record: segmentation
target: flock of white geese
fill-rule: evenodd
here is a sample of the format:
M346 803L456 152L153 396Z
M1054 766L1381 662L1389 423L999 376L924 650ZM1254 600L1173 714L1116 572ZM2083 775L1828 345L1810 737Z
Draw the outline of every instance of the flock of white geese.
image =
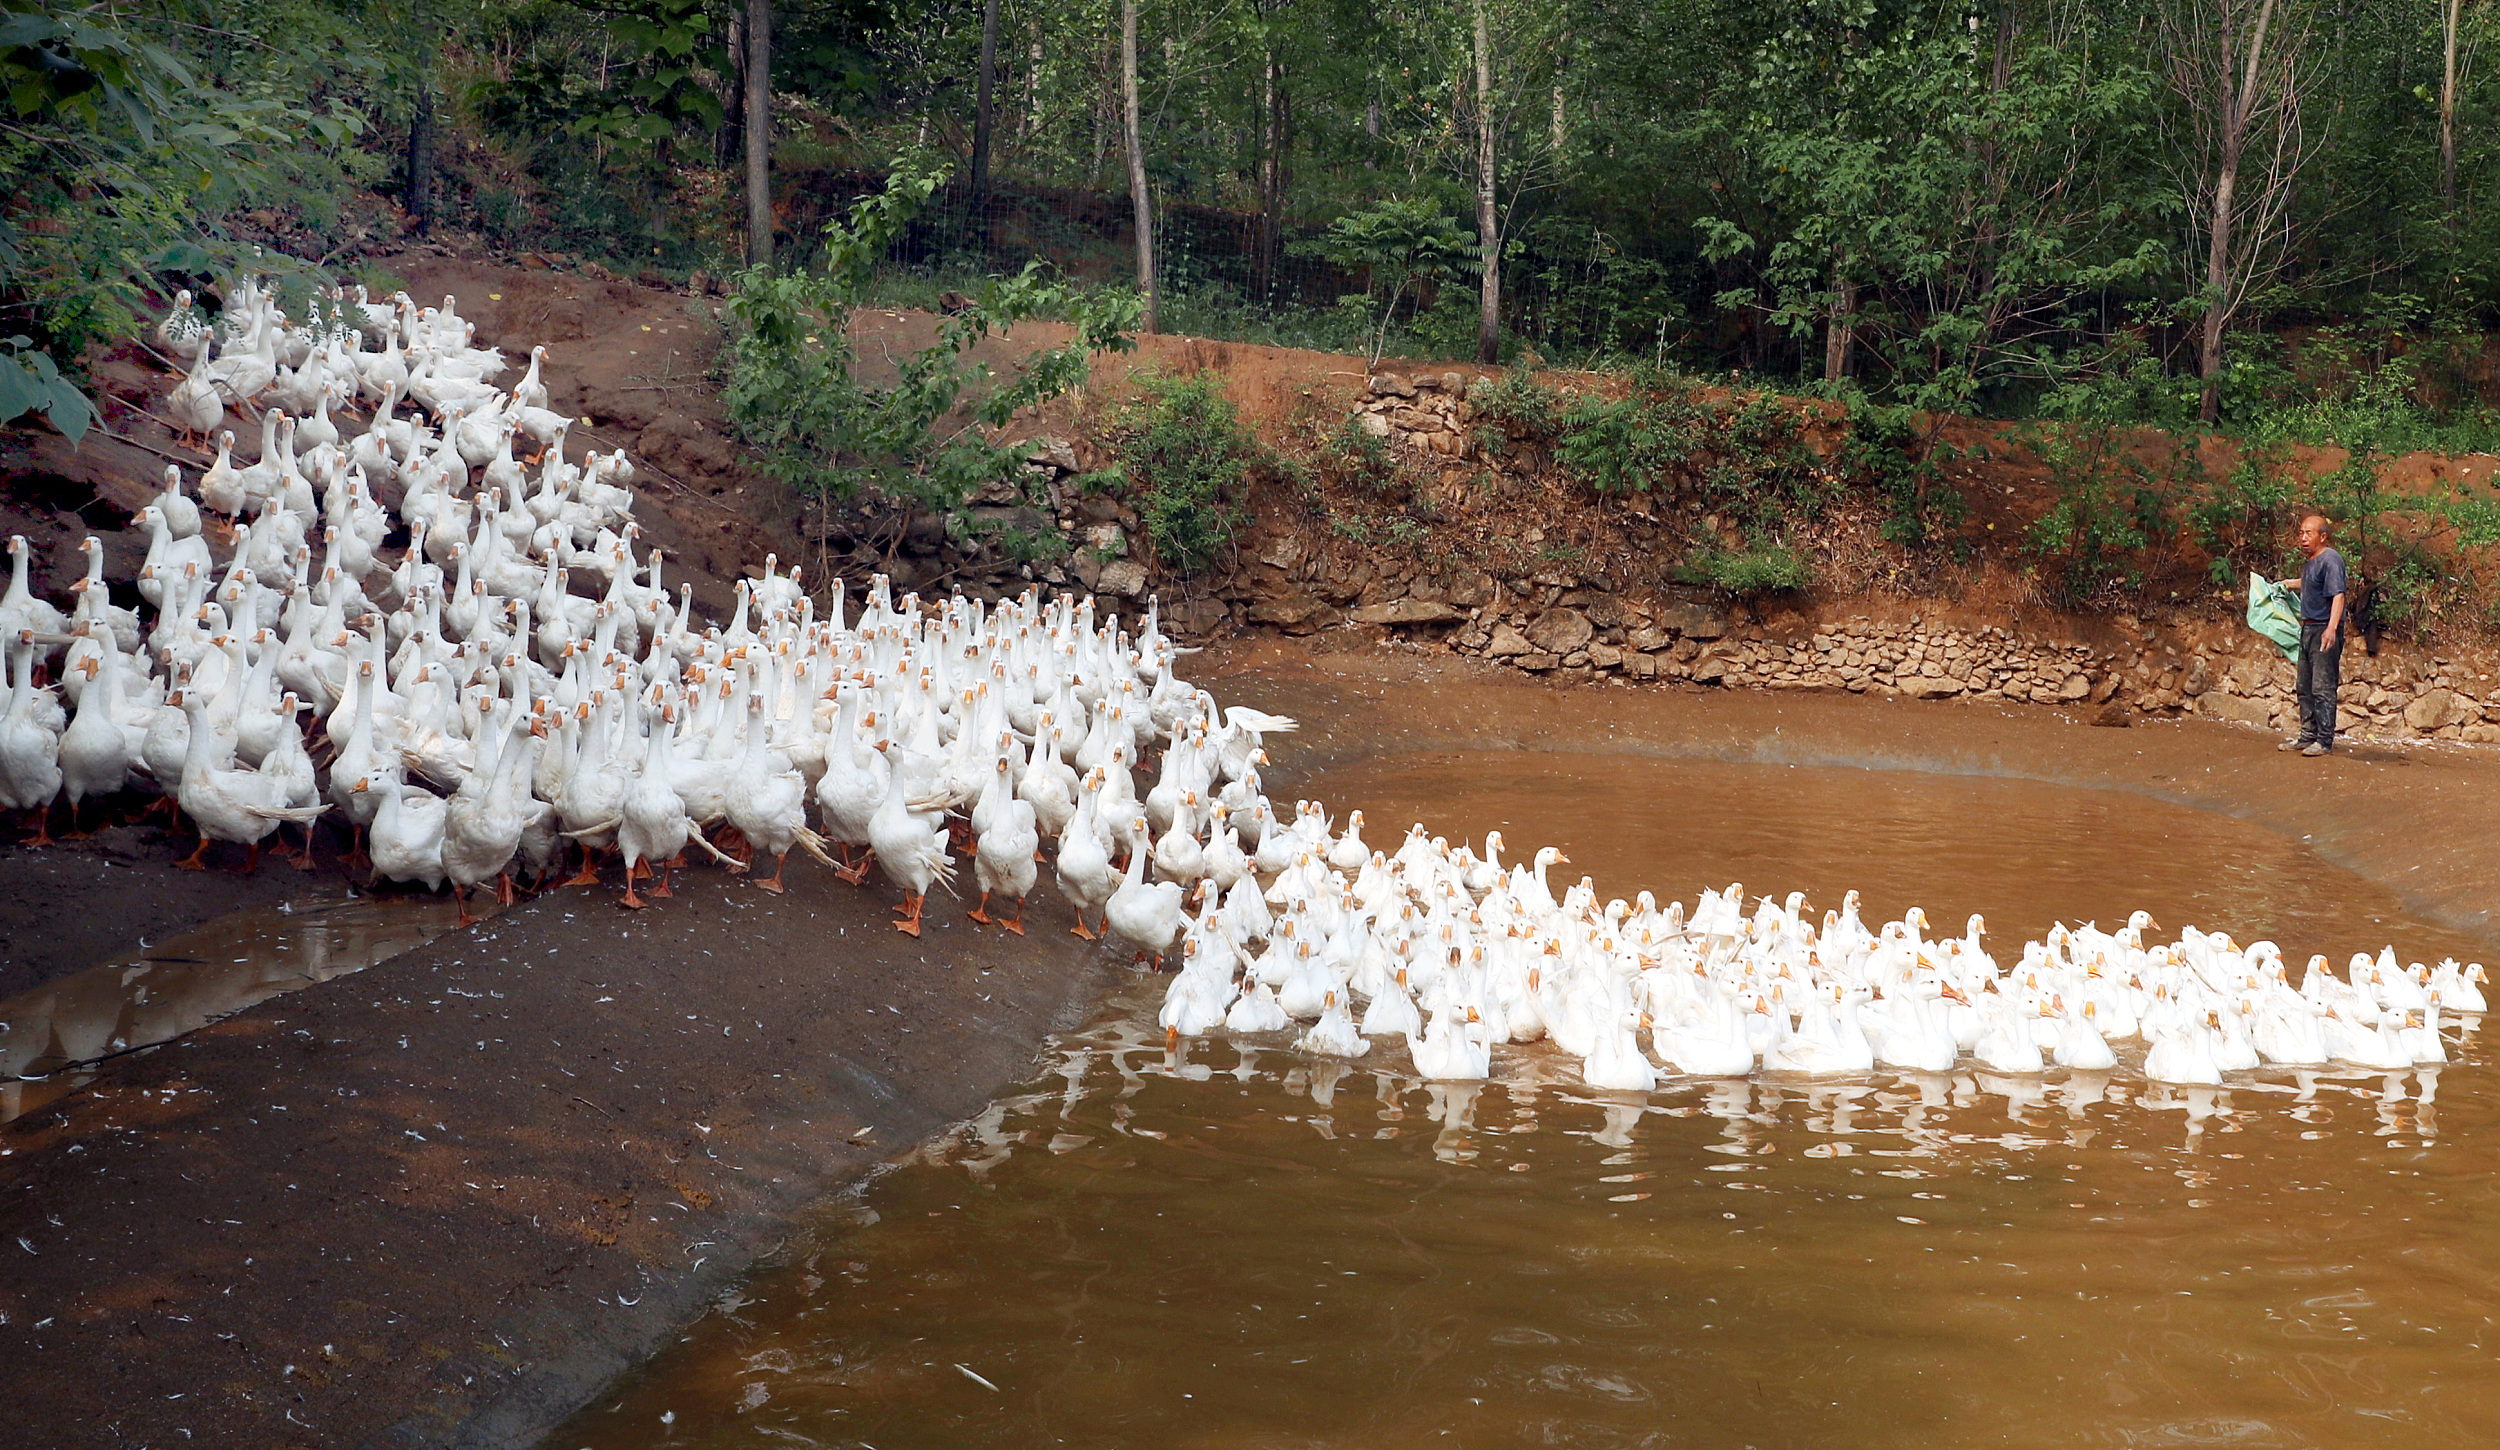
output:
M455 310L334 293L297 325L259 282L240 280L212 326L181 297L155 339L192 360L166 404L197 435L217 433L229 406L262 411L258 461L237 467L226 432L194 495L177 467L139 519L152 540L137 582L152 619L110 603L97 540L66 614L29 591L23 538L0 611L11 685L0 727L0 805L30 811L40 839L53 812L138 785L158 791L210 843L261 844L337 812L377 876L460 895L535 881L592 886L612 859L629 908L663 896L690 849L741 872L769 854L774 892L795 848L861 885L872 864L903 891L898 928L917 935L927 895L967 849L981 897L970 919L1016 932L1045 858L1084 935L1178 961L1159 1018L1170 1035L1297 1032L1300 1050L1349 1059L1400 1041L1427 1079L1484 1079L1496 1044L1550 1040L1600 1090L1646 1091L1660 1076L1951 1070L1966 1057L2002 1074L2109 1068L2136 1043L2148 1078L2195 1085L2267 1063L2403 1068L2445 1059L2441 1016L2481 1013L2483 968L2356 955L2340 978L2314 956L2296 985L2278 948L2192 929L2165 943L2142 912L2115 931L2061 926L2000 965L1975 915L1960 936L1936 936L1921 910L1870 927L1850 898L1815 922L1798 896L1751 901L1740 884L1681 903L1600 901L1586 878L1555 893L1552 847L1505 866L1498 833L1478 851L1414 829L1379 848L1308 800L1283 813L1262 792L1263 739L1295 722L1216 701L1184 680L1151 606L1133 638L1085 599L895 600L881 577L851 620L837 589L826 612L769 558L725 625L703 627L662 587L660 551L639 551L623 453L571 462L534 353L520 381Z

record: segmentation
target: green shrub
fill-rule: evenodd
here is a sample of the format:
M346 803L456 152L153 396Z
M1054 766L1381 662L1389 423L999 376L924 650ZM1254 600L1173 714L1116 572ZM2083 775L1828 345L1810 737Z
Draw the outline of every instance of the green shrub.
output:
M1322 441L1320 452L1329 476L1369 496L1398 502L1412 495L1413 482L1399 462L1389 441L1364 426L1360 417L1348 417Z
M1539 380L1532 369L1513 367L1493 378L1475 380L1465 394L1480 420L1500 428L1513 437L1542 438L1553 436L1565 412L1564 395Z
M1675 384L1641 389L1617 402L1585 397L1565 410L1558 421L1557 453L1567 472L1603 496L1651 490L1685 470L1710 437L1710 415L1691 386Z
M2033 428L2024 433L2024 442L2049 473L2057 502L2026 530L2023 543L2050 594L2069 606L2082 605L2142 583L2141 551L2174 529L2172 501L2161 477L2125 448L2125 431L2109 424Z
M1803 589L1813 581L1812 563L1783 543L1738 549L1705 548L1687 557L1676 572L1685 582L1712 587L1740 597Z
M1147 378L1142 396L1114 417L1109 431L1130 480L1131 497L1156 553L1167 565L1185 572L1203 568L1239 527L1246 490L1253 472L1271 465L1270 455L1242 423L1216 376L1204 375L1188 379Z
M1967 516L1967 501L1944 479L1942 466L1951 455L1917 424L1917 414L1907 406L1852 402L1836 462L1849 482L1872 489L1882 500L1886 512L1880 533L1890 543L1908 546L1923 544L1956 531Z
M995 479L1025 477L1021 447L990 441L1018 414L1083 382L1093 351L1134 346L1127 333L1139 313L1135 298L1108 292L1076 301L1034 267L992 284L975 304L940 320L936 341L896 360L898 377L890 387L857 377L847 325L878 257L944 177L944 170L897 163L885 193L865 198L825 227L823 270L740 273L729 308L735 323L723 400L741 439L760 448L762 470L818 502L847 501L866 493L894 506L879 542L890 554L922 512L940 514L952 538L979 538L967 509L978 490ZM1075 341L1030 355L1010 377L992 387L988 367L964 359L991 331L1057 307L1070 307L1077 317Z
M2294 493L2287 447L2276 444L2249 448L2221 481L2193 489L2185 511L2189 538L2212 558L2208 569L2217 587L2235 586L2250 570L2281 578L2292 559L2286 524ZM2201 481L2205 471L2196 451L2194 437L2174 439L2179 471L2191 471Z

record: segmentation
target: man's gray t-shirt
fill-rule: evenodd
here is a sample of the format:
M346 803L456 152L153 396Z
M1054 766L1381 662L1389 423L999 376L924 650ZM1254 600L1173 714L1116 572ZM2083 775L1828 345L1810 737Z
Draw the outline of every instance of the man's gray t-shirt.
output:
M2302 574L2301 617L2304 622L2323 623L2330 619L2332 599L2346 591L2346 566L2338 550L2329 546L2307 561Z

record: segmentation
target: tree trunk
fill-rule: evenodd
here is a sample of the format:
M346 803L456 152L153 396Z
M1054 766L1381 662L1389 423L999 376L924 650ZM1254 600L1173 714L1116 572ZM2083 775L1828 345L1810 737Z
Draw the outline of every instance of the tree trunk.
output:
M420 233L429 232L433 213L432 196L435 165L435 127L432 82L429 76L419 78L415 107L410 126L407 151L405 187L406 208L415 220Z
M1255 285L1262 302L1272 303L1276 286L1276 271L1282 248L1282 225L1289 180L1287 157L1290 141L1290 100L1283 65L1270 56L1266 66L1262 100L1262 149Z
M1500 285L1499 256L1500 245L1495 200L1496 162L1492 93L1491 30L1488 0L1474 0L1474 30L1475 105L1478 134L1477 181L1477 206L1482 268L1478 347L1479 361L1488 364L1498 362Z
M2200 419L2208 424L2218 420L2224 336L2231 308L2227 305L2234 209L2247 130L2275 0L2262 0L2245 57L2245 74L2235 87L2231 82L2228 47L2235 28L2226 22L2222 29L2224 52L2220 163L2213 199L2205 280L2206 304L2200 336L2200 374L2205 381L2200 398Z
M713 163L724 169L741 164L744 151L747 61L745 20L742 12L730 17L727 28L728 54L731 64L723 100L723 120L715 135Z
M768 267L772 262L773 236L770 171L770 42L771 20L770 0L746 0L745 39L744 136L749 264Z
M1836 385L1851 375L1853 356L1856 284L1842 276L1836 261L1833 298L1828 318L1824 364L1824 381Z
M2439 106L2441 154L2441 194L2444 206L2452 215L2455 207L2457 61L2459 25L2462 0L2446 0L2443 19L2443 72Z
M1149 335L1158 331L1158 293L1155 273L1152 206L1147 183L1141 143L1137 56L1138 0L1121 0L1121 74L1122 124L1136 235L1138 284L1143 300L1141 331Z
M994 97L999 0L984 0L981 40L979 52L975 124L970 171L970 189L977 195L987 190L994 130Z

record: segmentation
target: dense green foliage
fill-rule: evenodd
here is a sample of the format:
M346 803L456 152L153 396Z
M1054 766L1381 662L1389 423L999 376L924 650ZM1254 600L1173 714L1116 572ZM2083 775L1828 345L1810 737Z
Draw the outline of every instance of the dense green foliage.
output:
M1143 395L1110 418L1107 428L1123 459L1120 480L1134 502L1154 553L1167 565L1184 572L1203 568L1230 539L1244 518L1247 488L1257 470L1275 466L1270 454L1241 423L1218 378L1146 379Z
M2241 186L2267 239L2217 294L2203 275L2213 104L2196 86L2196 37L2251 24L2247 0L1797 0L1492 0L1492 106L1477 114L1469 7L1143 3L1139 77L1171 324L1251 337L1450 352L1471 336L1476 268L1472 190L1480 121L1494 131L1508 347L1797 378L1926 408L2056 414L2081 400L2104 419L2170 423L2200 388L2195 325L2217 298L2235 308L2218 382L2226 417L2245 428L2316 398L2315 323L2378 366L2407 361L2405 401L2447 422L2481 402L2453 366L2500 305L2493 79L2481 61L2491 7L2462 7L2455 95L2444 96L2443 0L2279 0L2270 41L2302 78L2292 121L2258 135ZM375 185L421 220L449 219L499 242L581 252L637 267L737 269L742 5L738 0L532 0L512 7L368 7L359 0L117 0L80 9L6 0L0 31L12 204L0 218L0 292L18 330L63 358L128 324L138 284L192 244L200 274L266 210L326 240L343 232L342 196ZM950 185L889 248L885 269L939 268L951 287L1041 258L1096 281L1121 275L1125 242L1058 199L1122 188L1109 0L998 0L990 197ZM969 156L984 1L785 0L773 6L775 151L786 168L784 216L821 216L900 150ZM2455 167L2442 162L2442 105L2452 101Z
M958 535L969 528L967 509L984 484L1022 476L1022 449L991 438L1016 413L1063 394L1082 381L1092 352L1129 346L1138 303L1121 293L1071 302L1034 264L941 320L935 341L896 360L893 382L875 382L859 364L849 334L850 316L883 249L945 177L944 169L903 165L886 191L861 201L824 229L822 265L781 273L758 269L741 274L729 307L736 324L723 397L742 438L758 447L762 469L810 498L845 503L868 491L892 509L884 542L890 551L920 514L936 514ZM1079 317L1075 341L1031 354L1008 377L994 380L987 365L966 359L984 338L1025 318L1073 304Z
M1793 588L1807 557L1794 537L1853 489L1873 499L1890 546L1966 548L1966 510L1933 434L1947 411L2026 419L2054 501L2023 545L2053 595L2103 599L2145 583L2144 556L2188 545L2224 572L2268 563L2291 505L2357 510L2355 548L2392 617L2449 617L2466 605L2420 541L2500 542L2500 496L2385 490L2377 464L2410 451L2500 448L2484 340L2500 311L2500 84L2487 61L2494 6L2417 0L1488 0L1490 97L1478 99L1472 5L1141 1L1142 143L1167 329L1382 353L1463 354L1476 339L1479 145L1491 137L1502 356L1522 365L1476 398L1479 434L1542 438L1567 476L1603 497L1676 490L1723 525L1689 570L1742 588ZM1077 324L1081 347L1123 332L1132 262L1111 0L778 0L769 88L780 274L744 266L744 0L535 0L489 8L335 0L0 0L0 407L84 426L74 387L91 344L136 333L171 285L206 283L263 244L281 273L424 232L737 282L732 404L775 472L814 497L892 499L899 529L1015 469L978 426L1071 383L1078 354L1051 353L1011 380L983 379L969 356L1006 321L1043 314ZM1149 530L1173 561L1202 560L1225 538L1231 455L1220 450L1167 472ZM864 301L938 302L962 292L934 343L876 384L857 377L839 322ZM1402 531L1428 527L1431 506L1351 432L1330 445ZM2219 213L2221 70L2281 89L2249 99L2232 205ZM987 190L971 185L984 8L997 13ZM1630 390L1540 391L1533 367L1562 358L1622 369ZM2196 432L2210 412L2241 460L2209 477L2186 441L2147 446L2131 429ZM1155 395L1168 418L1129 429L1222 430L1185 392ZM2256 62L2213 65L2216 37L2244 46L2261 11L2271 27ZM2353 460L2313 485L2294 445L2345 448ZM1807 448L1799 393L1829 400Z

